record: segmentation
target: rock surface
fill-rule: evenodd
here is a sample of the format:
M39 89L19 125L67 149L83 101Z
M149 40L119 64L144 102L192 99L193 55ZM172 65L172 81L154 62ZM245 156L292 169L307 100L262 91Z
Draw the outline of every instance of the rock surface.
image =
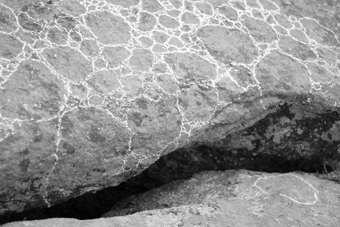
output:
M42 206L49 206L85 193L116 185L139 173L162 156L197 141L213 144L224 139L232 133L243 130L236 134L230 153L248 150L248 156L255 156L253 148L265 150L264 137L274 141L274 148L287 135L300 134L305 138L311 134L315 140L330 143L325 163L331 160L333 170L340 170L339 104L340 90L340 30L339 17L340 3L336 1L316 0L217 1L213 0L200 1L134 0L129 1L33 0L24 1L0 0L0 214ZM291 131L287 131L285 121L281 121L280 133L276 135L276 127L265 135L263 130L243 140L244 130L278 109L284 102L296 112L290 121ZM325 125L313 126L310 119L321 118L324 112L333 117ZM290 150L294 144L284 143L281 150ZM300 146L301 155L309 157L310 153ZM293 106L309 106L306 111ZM308 122L301 128L298 123Z
M340 222L340 216L338 212L340 205L340 185L334 182L317 178L313 175L299 173L273 174L240 170L230 170L223 172L206 171L195 175L189 180L179 180L148 192L128 199L120 204L112 211L103 216L107 218L83 221L72 219L50 219L39 221L26 221L7 224L3 227L40 226L131 226L224 226L242 227L249 226L259 227L266 226L284 227L289 226L319 226L336 227ZM128 215L123 217L111 217L117 215Z

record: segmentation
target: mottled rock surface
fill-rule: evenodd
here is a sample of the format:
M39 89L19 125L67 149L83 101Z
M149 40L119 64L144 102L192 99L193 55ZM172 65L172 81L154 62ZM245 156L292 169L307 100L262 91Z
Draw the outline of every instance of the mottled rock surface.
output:
M220 1L212 0L191 1L171 0L109 0L105 1L57 0L0 0L0 215L10 211L19 211L41 206L49 206L88 192L116 185L141 172L165 154L197 142L228 148L228 154L242 154L232 166L257 156L258 152L280 153L283 157L287 152L294 157L312 157L336 171L340 170L339 103L340 91L340 33L339 2L334 0L271 0ZM262 125L251 128L257 122L280 109L285 104L294 116L274 118ZM325 122L312 120L327 116Z
M103 217L123 216L143 211L154 210L148 213L158 216L158 212L172 212L166 208L172 208L177 211L172 218L172 222L177 221L182 222L182 226L190 226L195 223L204 226L214 225L221 226L309 226L336 226L340 221L340 216L336 211L340 205L339 194L340 185L334 182L319 179L312 175L295 173L281 174L266 174L258 172L229 170L224 172L217 172L209 171L196 174L189 180L174 181L159 188L151 190L146 193L130 197L116 204L110 212L106 213ZM198 205L212 208L210 215L192 210L192 214L199 216L195 221L190 215L181 213L187 208L191 209ZM172 224L164 222L164 227ZM145 226L153 226L150 222ZM138 213L142 215L146 213Z
M129 226L144 226L148 227L155 226L226 226L241 227L252 226L256 227L269 226L281 227L292 226L318 226L337 227L340 221L340 216L338 212L340 205L340 185L331 181L320 179L312 175L292 172L285 174L255 172L242 170L231 170L223 172L206 171L196 174L189 180L176 181L143 194L132 197L119 204L102 218L94 220L58 219L50 219L39 221L26 221L7 224L5 227L38 226ZM128 215L123 217L117 215Z

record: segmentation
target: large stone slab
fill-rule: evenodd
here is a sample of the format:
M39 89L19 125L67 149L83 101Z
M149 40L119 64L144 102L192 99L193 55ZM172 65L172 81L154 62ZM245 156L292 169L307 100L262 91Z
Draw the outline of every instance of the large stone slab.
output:
M129 215L135 213L141 217L146 213L141 211L148 211L158 218L161 212L175 210L179 212L174 214L174 218L185 226L205 220L210 224L237 226L284 226L302 223L302 226L313 225L335 226L340 220L340 216L334 210L340 206L338 196L340 187L337 183L320 179L312 175L295 173L279 174L266 174L259 172L229 170L224 172L217 172L209 171L196 174L189 180L176 181L140 195L130 197L116 204L110 212L106 213L103 217L111 217ZM191 215L182 213L187 209L191 210L195 216L203 215L195 221ZM205 207L207 209L194 212L196 205ZM148 226L153 226L154 223L144 223ZM163 226L172 226L169 222ZM213 219L205 219L209 217Z
M156 226L194 226L204 223L205 226L230 226L241 227L252 226L256 227L269 226L337 226L340 221L340 217L337 211L340 207L339 195L340 185L334 182L321 179L309 174L293 173L286 174L253 172L242 170L231 170L223 172L206 171L195 175L189 180L176 181L141 195L132 197L119 204L111 211L99 219L91 220L61 219L56 218L39 221L30 221L16 222L5 225L5 227L34 226L105 226L143 226L147 227Z
M336 1L314 0L285 1L281 0L239 1L210 0L193 3L189 1L129 0L108 0L105 4L98 1L0 0L0 215L34 207L49 206L91 191L96 191L108 186L114 186L143 171L162 156L183 147L189 147L198 141L212 146L233 140L227 147L229 154L248 151L246 160L251 162L259 151L269 147L262 141L270 140L276 143L271 153L288 152L294 143L288 143L286 139L295 133L302 135L305 143L330 148L317 157L338 171L340 141L337 136L340 101L340 79L339 5ZM275 120L264 126L255 123L277 111L282 112L281 106L287 106L288 121L283 121L279 128L279 135L273 135ZM309 152L301 148L301 144L293 151L304 157L315 155L315 149ZM312 143L307 135L320 143ZM324 122L320 121L323 115L327 117Z

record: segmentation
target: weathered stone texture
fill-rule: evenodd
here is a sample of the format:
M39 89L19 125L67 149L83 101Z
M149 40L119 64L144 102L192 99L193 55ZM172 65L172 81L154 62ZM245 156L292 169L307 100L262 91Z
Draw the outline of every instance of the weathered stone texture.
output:
M217 104L217 93L211 89L212 90L202 88L201 86L193 85L189 90L181 92L179 99L179 104L181 111L186 119L189 121L200 121L205 122L210 120L211 116L214 111Z
M1 3L0 8L0 31L7 32L9 33L15 31L18 27L16 18L11 8L3 6Z
M97 56L99 54L100 50L96 40L86 40L88 39L84 40L81 43L80 49L82 52L83 53L88 56L93 57Z
M298 41L305 43L308 43L309 41L309 40L306 34L302 31L298 29L291 29L290 28L289 33L290 36Z
M182 16L181 18L182 22L186 23L187 24L199 24L200 22L200 21L197 16L196 17L193 13L189 12L185 12Z
M201 12L208 15L212 15L213 13L213 11L211 5L205 2L199 2L195 3L196 8Z
M231 77L236 81L238 85L245 89L249 87L249 86L253 86L257 84L257 82L251 70L241 65L240 65L232 68L231 67L230 73L229 71Z
M131 74L133 75L128 75L120 78L120 81L123 86L123 90L125 91L125 95L129 97L129 98L133 98L137 97L143 93L143 87L142 89L143 82L139 75L137 74Z
M236 21L238 19L238 15L236 10L233 8L229 6L222 6L218 8L218 12L222 15L229 19L233 21Z
M166 15L162 15L158 17L158 20L159 24L164 26L164 27L172 29L177 28L180 26L179 22L173 18L170 17Z
M314 60L316 59L316 55L315 54L310 47L294 39L289 36L282 36L279 41L279 47L286 53L291 55L296 58L300 59L304 61L309 60Z
M47 35L47 39L53 43L54 43L58 45L66 45L67 40L68 38L68 34L64 31L61 30L57 28L50 28Z
M142 3L142 9L151 13L154 13L163 9L162 5L160 4L158 0L143 0Z
M247 28L250 34L256 41L256 42L263 43L270 43L278 39L276 33L271 26L264 22L258 19L254 19L248 16L242 16L241 19L242 24Z
M231 77L223 76L224 77L220 77L215 83L215 84L217 88L218 96L218 100L223 103L229 103L233 101L235 97L237 97L240 93L241 92L237 85L234 81L232 81Z
M146 12L141 12L140 15L138 26L138 28L142 31L149 31L153 29L156 24L156 19L153 15Z
M115 72L108 70L102 70L97 72L93 75L91 77L87 82L98 92L102 93L103 94L107 94L115 91L117 88L121 87L118 77Z
M197 31L197 35L202 41L209 52L215 59L225 64L230 64L233 60L237 63L248 63L252 62L256 58L258 54L258 50L248 35L236 29L229 29L217 26L209 26L201 28Z
M280 226L299 225L303 223L313 226L336 226L339 221L339 216L336 211L339 207L339 200L338 195L339 185L334 182L321 179L311 175L298 173L279 174L273 173L269 174L242 170L236 171L231 170L223 172L206 171L198 174L188 180L180 180L143 194L129 198L119 204L102 218L93 220L57 219L51 219L39 221L27 221L8 224L5 227L14 227L23 225L28 226L47 226L53 223L56 227L68 225L73 226L149 226L180 226L211 225L224 227L229 225L237 227L252 226L256 227L265 226Z
M315 82L327 83L331 83L331 82L333 79L333 75L327 69L316 64L316 63L311 62L306 64L310 72L311 79Z
M337 55L332 49L328 49L320 47L321 48L317 48L316 50L319 57L328 64L330 65L334 65L336 64L337 56Z
M57 73L73 82L79 82L85 79L87 75L89 75L92 71L92 67L91 62L78 52L78 51L68 47L58 47L53 49L44 49L43 55L46 59L52 66Z
M335 172L340 170L338 151L340 142L336 137L339 118L340 77L339 2L332 0L254 0L238 1L216 0L191 1L127 0L88 1L72 0L2 0L0 4L0 151L0 183L0 216L8 211L18 211L32 207L52 205L87 192L118 184L139 173L163 155L199 142L207 144L207 153L214 153L214 145L225 151L221 159L236 157L226 165L232 168L252 167L261 163L270 164L268 154L300 159L311 157L332 167ZM269 115L277 112L287 116L275 118ZM292 109L296 116L292 119Z
M131 56L129 59L129 64L133 70L146 71L150 69L151 69L152 65L153 65L154 55L152 52L146 49L134 49Z
M104 174L111 183L116 181L108 177L123 172L124 162L124 156L128 154L129 144L131 133L122 123L115 119L106 111L96 109L92 107L87 108L78 108L64 114L61 120L60 128L61 134L61 139L58 145L58 152L59 158L49 177L48 191L46 193L48 200L56 202L64 197L68 198L72 195L85 192L87 188L98 184L102 179L100 175ZM88 185L84 187L78 187L77 192L70 190L64 190L73 185L80 185ZM68 176L67 182L59 176ZM86 169L86 171L79 171L79 168ZM98 158L93 158L95 156Z
M7 34L0 33L0 57L7 59L11 59L14 58L22 52L23 44L22 42L15 37Z
M170 143L174 141L175 138L179 136L180 130L180 119L181 121L180 113L177 107L175 98L171 96L159 102L151 102L147 99L141 98L134 100L131 107L128 111L128 115L129 125L133 128L136 133L132 138L132 150L134 151L134 155L146 159L158 154L153 153L152 150L161 150Z
M186 84L199 83L203 81L207 82L212 79L216 78L216 71L214 65L204 59L196 54L186 53L171 53L164 56L166 62L173 71L175 77L177 77L180 82Z
M42 31L42 27L40 23L38 22L37 22L28 16L27 13L20 13L18 16L18 21L21 26L26 30L33 32L40 32Z
M128 8L136 5L139 4L140 0L107 0L107 3L112 3L110 4L121 6L125 8Z
M21 210L39 206L45 202L43 197L45 192L46 176L46 170L51 168L55 161L53 154L56 150L56 132L57 122L52 120L53 121L23 123L14 125L14 129L11 134L6 139L1 142L1 148L2 154L0 160L3 163L0 168L0 174L2 181L0 185L0 196L3 201L0 210L0 212ZM27 204L27 198L32 198L31 202Z
M165 34L167 33L156 31L154 31L153 34L152 38L158 43L164 43L169 39L169 35Z
M310 17L312 14L312 18L318 20L321 25L333 31L336 36L339 36L340 32L340 26L338 26L339 16L338 11L339 13L340 6L339 2L335 0L328 1L324 0L325 1L320 1L316 0L308 1L309 5L303 0L293 1L295 0L284 1L286 0L273 0L279 6L283 14L288 16L292 15L298 18L306 17ZM311 29L310 32L320 39L322 39L322 34L318 37L318 33L314 33ZM334 40L334 36L332 35L326 39ZM302 20L308 20L307 18Z
M96 12L90 13L86 15L86 23L97 37L99 41L105 44L127 44L131 36L130 32L130 28L128 24L124 20L122 17L116 16L110 12L104 11L100 12Z
M299 62L287 56L276 51L269 54L257 65L256 70L256 76L260 83L260 85L265 92L275 92L284 93L293 91L300 94L308 92L310 88L310 84L308 72L306 67ZM280 64L276 65L279 60Z
M121 46L117 46L115 47L105 47L102 52L102 54L104 58L108 63L108 67L111 68L115 68L121 65L122 65L123 61L127 60L128 58L131 54L125 47Z
M158 75L156 80L159 85L164 91L165 93L175 95L178 89L179 89L177 85L174 77L169 74L162 74Z
M65 0L58 3L61 10L66 13L76 17L81 15L85 13L86 13L86 9L79 1L75 0L69 0L65 1Z
M327 216L332 214L331 207L325 208L320 204L335 198L336 193L330 193L324 194L321 192L327 192L334 183L320 180L313 176L292 173L288 174L265 174L257 172L243 171L236 171L214 172L207 171L195 175L189 180L176 181L138 196L134 196L116 205L113 210L104 215L104 217L122 216L141 211L157 212L157 210L172 207L179 207L182 209L186 206L192 206L196 204L211 204L211 206L224 204L224 206L216 206L220 211L227 207L234 210L235 216L244 216L242 222L239 222L238 226L243 226L247 223L256 222L252 225L259 226L262 224L274 223L276 218L281 218L280 223L285 222L297 223L299 219L294 215L303 216L300 212L307 214L310 206L314 212L318 210ZM310 215L306 220L312 219L314 223L335 223L335 221L330 221ZM287 204L291 204L292 208L295 212L299 210L299 214L295 214L292 210L288 209ZM337 198L333 203L335 207L339 206ZM288 215L284 217L279 216L280 211ZM239 212L246 207L249 209ZM132 204L128 208L127 204ZM336 188L340 187L336 184Z
M63 81L55 75L51 73L49 69L44 65L35 61L29 60L21 63L16 70L6 82L2 85L3 89L0 92L1 113L3 117L11 118L13 117L18 119L27 120L32 118L35 119L50 118L56 115L61 109L62 104L65 102L64 97L66 93Z

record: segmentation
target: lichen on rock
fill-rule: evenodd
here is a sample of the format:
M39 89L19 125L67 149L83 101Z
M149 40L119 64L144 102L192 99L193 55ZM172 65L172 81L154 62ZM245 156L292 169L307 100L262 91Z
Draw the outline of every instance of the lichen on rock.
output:
M191 1L181 0L117 0L95 1L67 0L2 0L0 4L0 151L0 182L0 216L35 207L50 206L91 191L117 185L138 174L163 157L165 161L154 173L162 173L162 177L155 177L161 182L174 172L164 167L173 165L181 169L175 174L189 178L192 170L198 171L207 168L245 168L263 171L290 171L323 172L327 177L340 182L339 138L340 52L339 2L326 0L257 0L234 1L212 0ZM281 179L269 187L271 192L289 190L278 186ZM164 155L181 150L172 161ZM200 156L204 164L196 164ZM211 164L211 159L220 161ZM194 168L185 163L194 163ZM288 192L287 196L299 192ZM193 158L187 162L185 157Z

